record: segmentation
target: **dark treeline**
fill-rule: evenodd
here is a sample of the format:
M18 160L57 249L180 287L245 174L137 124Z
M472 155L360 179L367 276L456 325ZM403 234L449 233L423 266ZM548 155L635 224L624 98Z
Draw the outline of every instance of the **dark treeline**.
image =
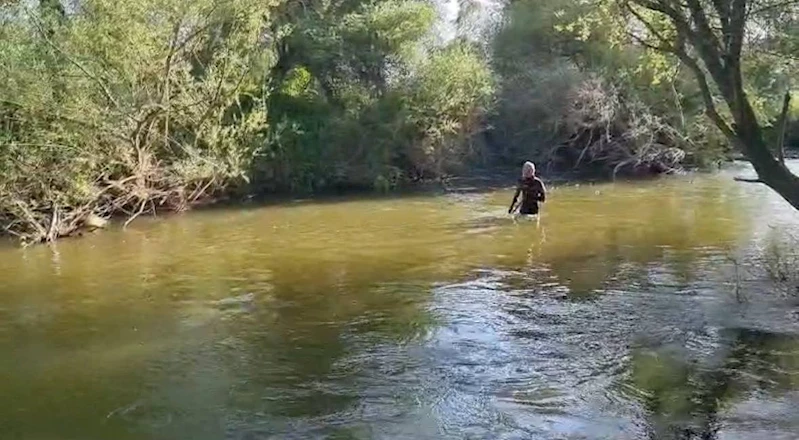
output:
M182 210L229 195L313 192L334 188L372 188L383 191L411 182L488 165L518 166L523 159L534 159L541 167L607 175L669 172L684 166L709 167L730 156L729 142L706 116L700 88L679 61L636 44L611 8L598 8L603 2L560 0L522 0L490 3L462 0L452 32L442 31L441 2L418 0L77 0L4 1L0 1L0 220L3 232L27 242L51 241L115 214L133 220L138 214ZM764 128L777 124L782 95L794 71L789 62L776 69L772 57L747 57L747 86ZM789 49L796 36L780 32L776 44ZM788 140L799 138L797 127L788 130Z

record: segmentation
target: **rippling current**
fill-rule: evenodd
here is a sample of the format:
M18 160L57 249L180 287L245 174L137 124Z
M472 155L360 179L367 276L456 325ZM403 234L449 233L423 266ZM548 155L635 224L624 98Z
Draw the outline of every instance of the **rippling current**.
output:
M764 187L733 182L731 176L751 173L743 167L714 175L693 175L642 182L593 185L553 185L540 220L515 222L504 213L512 195L510 188L364 200L302 201L279 206L208 211L161 219L143 219L127 228L25 250L5 247L0 252L0 439L40 440L399 439L799 439L799 302L785 299L753 273L741 273L734 262L754 256L775 233L799 230L794 210Z

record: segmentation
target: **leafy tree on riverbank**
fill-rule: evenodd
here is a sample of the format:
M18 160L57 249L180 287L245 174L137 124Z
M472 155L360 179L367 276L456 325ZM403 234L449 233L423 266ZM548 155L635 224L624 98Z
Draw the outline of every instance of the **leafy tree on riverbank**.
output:
M273 84L280 84L268 100L268 113L276 126L266 152L271 159L261 163L258 176L271 192L286 184L293 190L311 190L327 186L365 186L397 183L398 179L439 175L448 161L456 161L466 153L467 139L475 129L492 93L492 78L486 64L470 47L460 44L434 46L430 40L432 27L436 19L434 10L429 4L410 1L374 1L355 8L352 1L336 6L320 1L301 8L289 3L284 13L288 15L285 34L277 44L278 59L268 80Z
M491 92L491 78L486 64L467 46L435 47L426 43L435 14L428 3L409 1L292 2L249 0L137 0L122 3L105 0L84 0L68 8L56 1L1 3L0 13L0 149L0 222L4 232L33 243L75 233L91 216L123 215L130 219L144 212L179 210L241 188L297 191L333 185L389 185L410 173L438 173L449 157L458 157Z
M562 0L538 1L521 0L512 3L507 13L507 21L497 34L494 43L494 66L501 83L496 116L492 121L503 154L511 157L528 156L563 169L593 170L602 174L635 171L666 171L687 162L703 166L723 158L728 153L715 130L709 130L689 77L675 64L661 58L642 65L643 50L632 44L614 44L618 31L615 16L609 14L596 18L589 31L574 24L581 17L594 13L592 4Z
M612 38L620 44L634 44L644 49L646 56L641 60L660 64L666 59L687 69L696 81L708 117L731 145L740 150L752 164L758 175L757 181L771 187L793 206L799 210L799 177L792 174L784 164L784 137L790 109L791 79L799 73L794 52L798 41L796 12L799 6L796 2L773 0L689 0L685 2L665 0L585 0L594 12L577 18L571 24L589 36L596 25L615 17L617 33ZM770 126L775 135L769 137Z
M263 67L270 59L262 49L263 17L269 14L270 3L250 0L176 2L83 0L74 10L54 15L46 2L32 9L24 2L4 7L0 44L0 82L5 85L0 98L0 171L0 218L5 231L28 241L50 240L72 233L91 215L103 216L122 213L130 216L157 209L179 210L244 179L248 161L255 155L266 124L264 112L237 112L243 96L259 92Z

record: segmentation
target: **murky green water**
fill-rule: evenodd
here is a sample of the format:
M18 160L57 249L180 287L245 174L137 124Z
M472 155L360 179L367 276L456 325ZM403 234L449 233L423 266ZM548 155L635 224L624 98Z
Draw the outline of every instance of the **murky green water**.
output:
M730 173L638 183L553 188L540 222L514 223L504 215L511 190L409 198L293 204L289 206L195 213L162 221L142 220L126 231L114 231L61 243L55 248L3 249L0 259L0 439L48 440L253 439L594 439L693 438L686 433L715 431L719 439L797 439L799 430L799 325L792 309L762 293L744 306L734 301L727 255L764 237L771 226L794 228L794 211L763 187L732 182Z

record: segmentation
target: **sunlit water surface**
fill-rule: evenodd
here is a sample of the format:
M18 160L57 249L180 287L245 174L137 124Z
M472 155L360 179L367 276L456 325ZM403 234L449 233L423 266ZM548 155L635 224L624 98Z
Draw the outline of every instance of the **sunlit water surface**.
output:
M776 229L797 228L795 211L764 187L731 181L744 168L715 175L694 175L643 182L553 187L539 222L515 222L504 214L512 190L325 202L299 202L277 207L213 210L158 220L142 219L128 228L61 242L54 248L0 249L0 439L48 440L273 439L675 439L714 434L719 439L799 439L799 307L791 307L757 283L742 285L750 301L737 302L729 255L747 255Z

